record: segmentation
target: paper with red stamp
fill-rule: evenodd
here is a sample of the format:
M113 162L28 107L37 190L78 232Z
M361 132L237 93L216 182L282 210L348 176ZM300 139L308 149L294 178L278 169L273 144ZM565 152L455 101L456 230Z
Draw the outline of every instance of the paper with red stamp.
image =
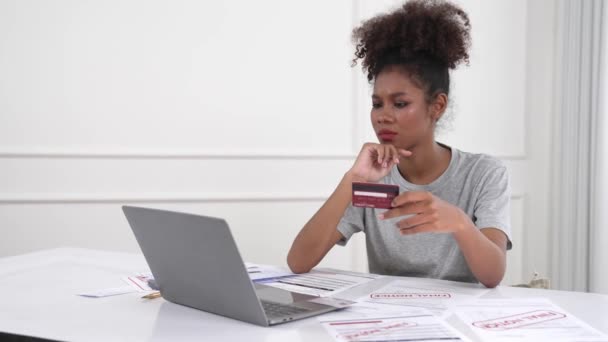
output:
M498 330L515 329L558 319L566 318L567 316L563 313L547 310L533 310L535 311L526 312L508 316L495 318L488 320L473 322L472 325L479 328L487 330Z
M474 333L483 341L562 341L608 341L608 337L546 299L525 298L527 299L479 299L475 301L455 305L451 309L466 325L470 326Z
M392 305L361 302L340 311L321 316L318 319L330 335L337 341L343 342L364 341L470 341L440 318L435 316L429 311L425 309L412 307L400 307Z
M461 301L474 300L488 291L488 290L473 284L458 283L445 281L441 283L424 279L408 279L406 280L395 280L374 291L364 298L359 299L371 302L424 308L429 310L434 314L440 316L446 316L450 304Z

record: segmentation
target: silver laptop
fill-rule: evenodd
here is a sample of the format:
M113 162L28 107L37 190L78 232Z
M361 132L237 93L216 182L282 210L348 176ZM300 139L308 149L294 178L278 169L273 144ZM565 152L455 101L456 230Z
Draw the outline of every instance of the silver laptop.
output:
M123 210L149 266L163 297L168 301L220 315L263 326L268 326L308 317L335 310L348 305L349 301L320 298L259 284L251 281L226 221L218 218L146 208L123 206Z

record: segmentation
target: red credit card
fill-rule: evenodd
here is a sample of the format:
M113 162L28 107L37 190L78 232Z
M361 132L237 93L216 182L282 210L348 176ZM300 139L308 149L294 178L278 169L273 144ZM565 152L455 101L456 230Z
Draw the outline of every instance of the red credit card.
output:
M394 198L399 195L399 188L397 185L393 185L373 183L368 183L352 182L352 205L357 207L380 208L388 209L392 208L391 203Z

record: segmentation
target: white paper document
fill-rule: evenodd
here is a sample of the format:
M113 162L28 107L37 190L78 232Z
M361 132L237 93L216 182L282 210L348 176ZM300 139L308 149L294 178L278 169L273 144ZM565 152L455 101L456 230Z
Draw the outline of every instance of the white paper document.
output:
M271 281L296 275L285 268L275 266L249 263L245 263L247 271L251 280L255 282L262 282ZM150 271L145 271L132 275L123 277L122 280L139 292L144 292L155 291L148 285L148 281L155 279Z
M424 279L417 279L413 280L396 280L389 283L383 287L374 291L368 295L359 299L366 301L394 305L424 308L430 310L434 315L443 316L448 313L449 306L458 302L474 300L488 291L487 289L478 287L474 284L462 283L463 284L451 283L438 284L435 282Z
M83 292L78 294L79 296L95 298L99 298L112 296L124 294L128 293L137 292L130 286L124 286L120 287L110 288Z
M329 312L317 318L321 321L328 321L372 318L389 317L395 317L401 315L405 310L411 315L425 315L430 312L426 309L410 307L412 308L403 308L398 306L378 303L366 302L357 302L342 310Z
M266 282L296 275L285 268L270 265L266 265L249 263L245 263L246 268L248 273L251 280L255 282Z
M148 281L154 279L150 272L142 272L137 274L130 276L123 277L123 281L130 285L132 288L138 292L146 292L155 291L148 285Z
M129 286L124 286L102 289L93 290L80 293L76 294L84 297L96 298L100 298L136 292L149 292L154 291L148 284L148 280L153 279L152 274L148 271L146 272L141 272L134 275L126 276L122 277L122 280Z
M469 341L466 337L427 310L420 308L399 308L391 305L370 303L358 303L341 311L324 315L318 318L321 323L331 336L337 341L459 341Z
M467 303L459 303L450 309L484 341L578 341L603 341L608 342L608 337L570 314L546 299L481 299Z
M302 293L322 297L333 295L347 290L354 287L376 279L382 276L370 274L342 273L327 271L318 271L314 270L308 273L295 275L296 276L279 279L275 281L264 283L266 285L284 289L294 292Z

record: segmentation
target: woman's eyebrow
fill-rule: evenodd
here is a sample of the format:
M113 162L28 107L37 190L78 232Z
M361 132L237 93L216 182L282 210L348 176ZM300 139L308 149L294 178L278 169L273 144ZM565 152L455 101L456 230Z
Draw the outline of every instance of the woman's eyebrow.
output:
M408 95L407 94L406 92L397 92L389 94L389 97L393 98L395 97ZM372 94L372 98L379 98L381 97L376 94Z

